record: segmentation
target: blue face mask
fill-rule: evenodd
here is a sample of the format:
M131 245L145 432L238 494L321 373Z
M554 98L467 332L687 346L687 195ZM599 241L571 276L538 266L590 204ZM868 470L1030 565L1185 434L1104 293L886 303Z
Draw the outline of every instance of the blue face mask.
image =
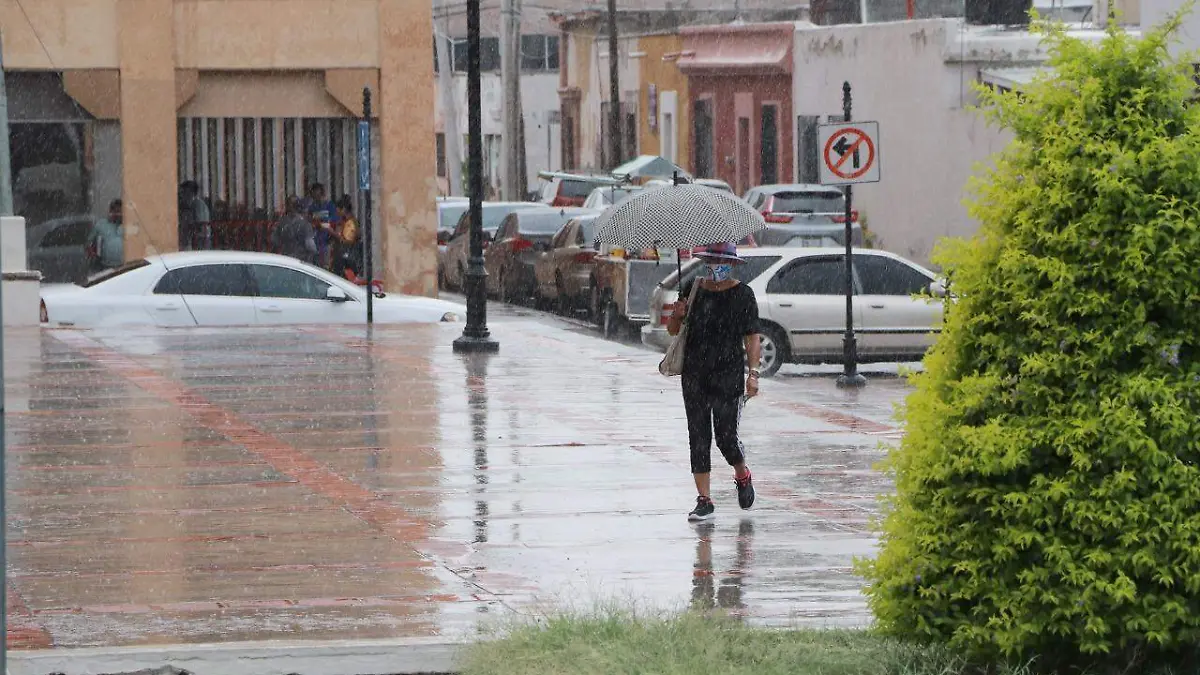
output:
M722 282L727 280L731 277L732 271L732 265L723 263L706 263L704 270L704 277L709 280L716 282Z

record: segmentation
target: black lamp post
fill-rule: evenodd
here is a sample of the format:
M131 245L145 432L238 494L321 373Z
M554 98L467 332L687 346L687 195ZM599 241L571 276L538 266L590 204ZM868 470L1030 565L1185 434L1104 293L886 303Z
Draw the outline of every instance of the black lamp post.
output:
M467 0L468 77L467 81L469 118L468 125L469 256L464 282L464 290L467 302L467 319L463 334L453 342L453 350L457 353L497 353L500 345L491 338L486 321L486 276L483 255L482 204L484 195L483 182L481 91L480 78L480 0Z

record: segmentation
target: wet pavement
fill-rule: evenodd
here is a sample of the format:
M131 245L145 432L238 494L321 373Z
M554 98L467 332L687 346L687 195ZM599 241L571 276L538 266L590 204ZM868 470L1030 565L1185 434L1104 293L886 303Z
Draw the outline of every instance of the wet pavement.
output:
M749 513L737 509L731 476L714 448L716 522L698 526L685 522L693 500L678 382L656 374L657 353L604 340L572 322L502 310L491 324L502 351L493 357L459 357L450 350L461 325L356 328L10 332L6 338L10 647L17 648L118 646L284 639L468 638L497 617L555 607L585 608L612 599L646 608L721 607L761 624L857 625L869 621L851 559L873 551L867 524L887 483L871 467L899 436L891 411L908 387L894 376L874 377L863 392L839 392L831 377L806 377L799 371L763 383L763 394L745 409L743 433L760 500Z

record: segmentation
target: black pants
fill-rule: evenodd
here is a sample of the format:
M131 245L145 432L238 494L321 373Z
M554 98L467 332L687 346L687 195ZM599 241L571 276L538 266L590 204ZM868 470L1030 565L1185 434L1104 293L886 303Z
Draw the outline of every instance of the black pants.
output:
M711 447L715 430L716 444L730 467L744 462L743 447L738 437L738 430L742 399L740 395L732 397L717 395L698 378L690 378L686 375L681 379L685 411L687 416L692 474L702 474L711 473Z

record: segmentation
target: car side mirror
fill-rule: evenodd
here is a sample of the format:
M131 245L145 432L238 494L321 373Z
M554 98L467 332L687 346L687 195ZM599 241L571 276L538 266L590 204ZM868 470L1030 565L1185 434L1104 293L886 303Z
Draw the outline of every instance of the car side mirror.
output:
M939 281L932 281L929 286L929 292L934 297L944 298L947 294L947 290L943 282Z
M334 286L330 286L327 290L326 297L330 302L339 303L343 303L349 301L349 298L345 291L338 287Z

